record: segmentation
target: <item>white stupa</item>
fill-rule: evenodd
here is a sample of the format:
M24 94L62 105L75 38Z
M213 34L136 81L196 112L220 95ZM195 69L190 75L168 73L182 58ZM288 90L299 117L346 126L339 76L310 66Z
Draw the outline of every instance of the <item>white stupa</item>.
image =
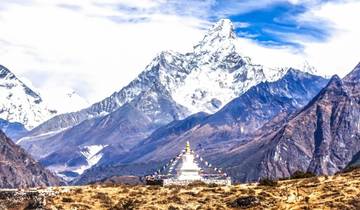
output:
M187 141L185 154L182 157L182 161L177 169L177 179L179 180L183 180L198 181L202 179L202 178L200 175L200 168L194 160L195 158L193 154L191 153L189 141Z
M187 140L185 149L178 155L174 158L170 160L170 162L163 166L160 170L156 171L153 175L146 176L145 179L148 184L161 184L165 186L168 185L186 185L198 181L210 184L227 185L231 185L231 178L219 168L213 168L211 164L206 161L193 151L190 149L190 144Z

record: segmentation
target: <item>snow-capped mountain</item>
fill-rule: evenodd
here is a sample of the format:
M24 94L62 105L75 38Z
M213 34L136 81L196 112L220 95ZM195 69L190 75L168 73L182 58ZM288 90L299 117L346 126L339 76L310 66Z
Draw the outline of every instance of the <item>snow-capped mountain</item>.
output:
M212 27L198 44L194 46L193 51L185 54L169 51L165 51L158 54L138 77L119 91L114 93L109 97L85 109L75 112L56 116L32 130L27 136L17 141L23 147L46 166L56 168L56 172L74 173L74 167L80 168L90 165L85 156L81 153L82 148L94 145L108 145L105 150L116 145L116 153L122 153L130 150L142 140L149 136L154 130L176 120L180 120L199 112L205 112L211 114L219 110L233 99L241 95L255 85L266 81L271 82L277 80L287 73L288 68L271 69L252 63L250 58L243 56L237 46L237 40L232 23L228 20L221 20Z
M250 58L244 56L239 52L244 49L238 49L237 44L237 39L235 34L233 25L230 20L224 19L218 22L209 30L201 41L194 47L193 51L185 54L169 51L165 51L158 54L138 77L118 92L113 93L111 96L81 111L57 116L35 129L32 134L38 134L61 129L71 127L87 119L102 116L113 112L126 103L135 100L144 92L154 88L154 84L162 88L161 92L166 92L172 101L183 108L180 113L175 114L182 118L201 111L209 113L214 113L235 97L239 96L251 87L263 81L275 81L284 75L288 69L284 68L274 69L264 67L260 65L253 64Z
M35 92L28 87L21 81L11 72L6 68L0 64L0 118L10 122L17 122L23 124L28 130L38 125L56 114L56 111L49 109L44 103L40 95Z

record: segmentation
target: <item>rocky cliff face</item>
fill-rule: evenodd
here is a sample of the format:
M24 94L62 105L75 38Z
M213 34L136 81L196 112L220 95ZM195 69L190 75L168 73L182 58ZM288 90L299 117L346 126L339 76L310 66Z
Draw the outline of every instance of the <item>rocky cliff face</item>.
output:
M21 148L13 143L4 133L0 131L0 188L23 188L34 187L53 186L60 185L61 181L54 175L49 171L45 169L41 166L33 159Z
M231 173L242 181L255 180L261 177L284 177L288 176L297 170L308 171L318 174L332 174L346 167L360 149L360 100L360 91L359 80L360 64L355 69L342 80L336 76L333 77L325 88L304 108L283 126L275 132L269 132L247 144L236 148L223 160L229 171Z

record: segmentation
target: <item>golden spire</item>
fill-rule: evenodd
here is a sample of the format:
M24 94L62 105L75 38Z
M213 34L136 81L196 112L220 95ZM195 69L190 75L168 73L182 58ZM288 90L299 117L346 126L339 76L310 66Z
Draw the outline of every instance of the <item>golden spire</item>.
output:
M186 153L189 154L190 154L191 149L190 148L190 144L188 140L186 143Z

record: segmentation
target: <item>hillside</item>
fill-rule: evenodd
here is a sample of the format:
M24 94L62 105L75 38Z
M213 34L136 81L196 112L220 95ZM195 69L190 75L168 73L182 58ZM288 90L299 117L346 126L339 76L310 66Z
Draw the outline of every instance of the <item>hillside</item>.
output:
M49 171L45 169L30 156L21 148L18 146L11 140L1 131L0 132L0 188L24 188L33 187L56 186L62 184L61 180Z
M140 209L164 209L168 210L183 209L360 209L360 170L355 170L350 172L327 177L317 177L279 181L277 186L261 186L255 183L230 186L199 186L178 187L180 186L167 187L136 185L137 186L113 185L97 185L70 187L59 187L21 192L0 191L0 207L18 209L33 208L56 209Z

